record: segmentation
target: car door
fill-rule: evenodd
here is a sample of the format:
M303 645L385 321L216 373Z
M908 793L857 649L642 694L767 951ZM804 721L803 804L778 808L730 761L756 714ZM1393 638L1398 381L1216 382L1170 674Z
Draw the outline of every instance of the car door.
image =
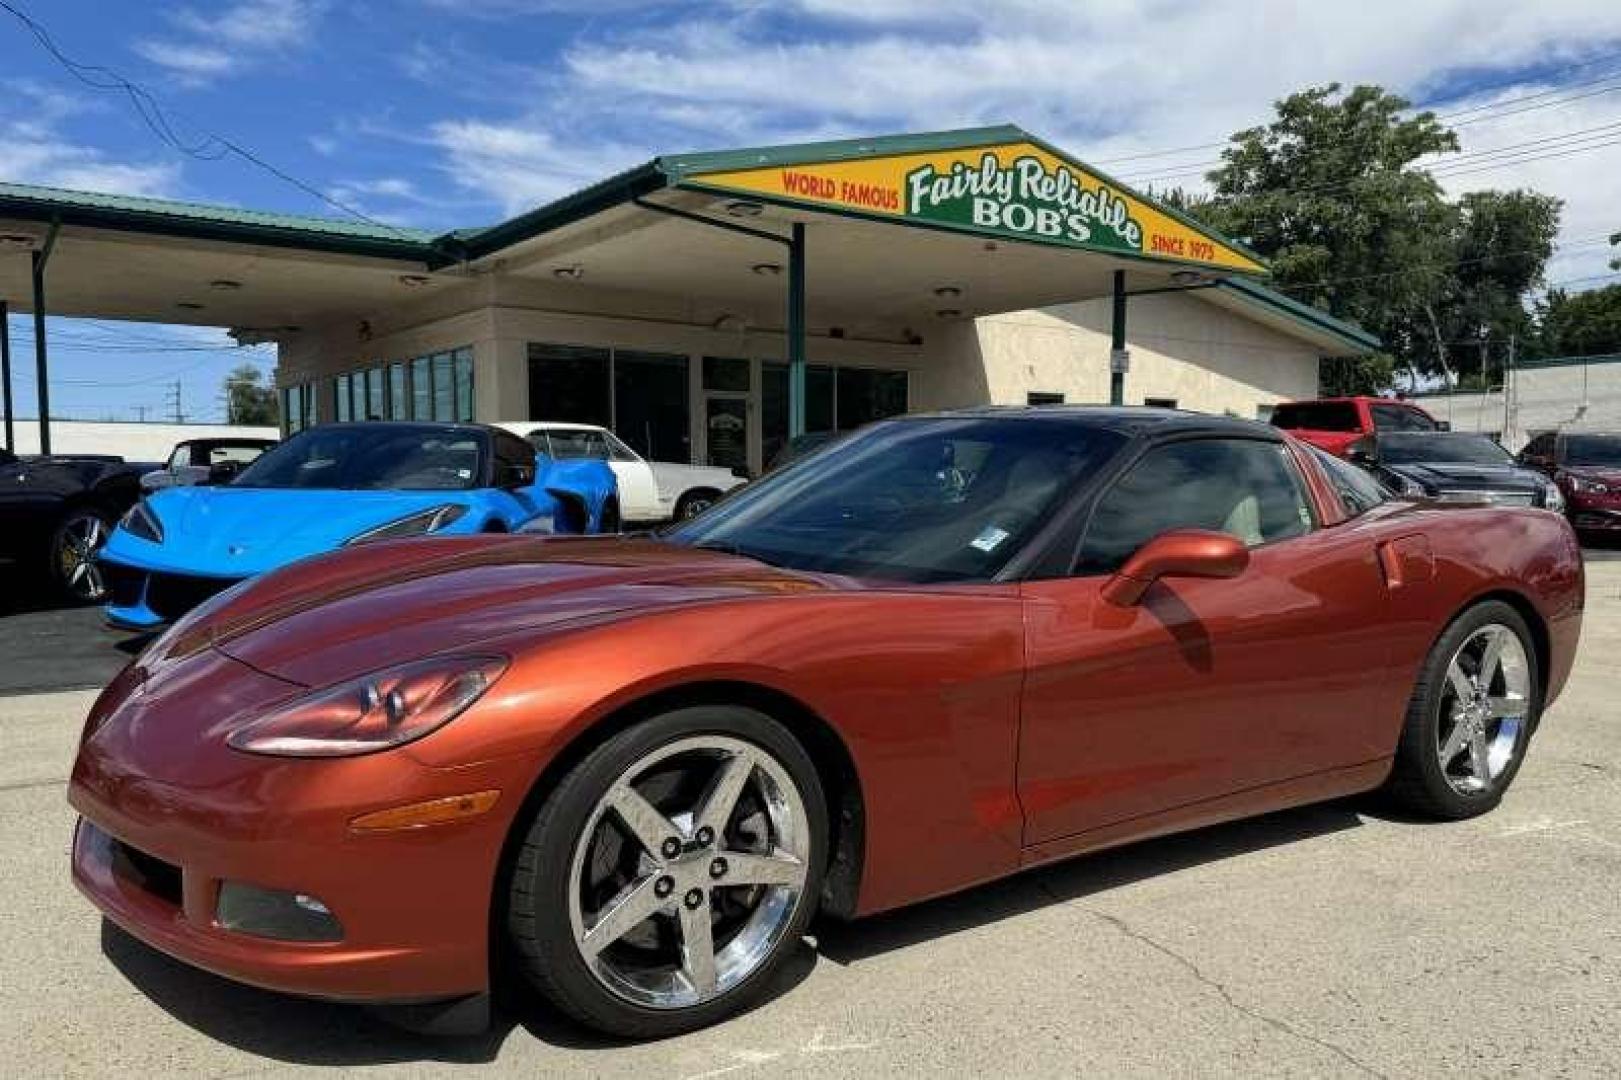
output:
M603 432L608 462L617 480L622 517L627 520L651 521L668 516L652 467L628 446L611 433Z
M1367 712L1385 677L1388 654L1381 630L1385 601L1374 539L1353 527L1322 528L1297 463L1284 445L1262 439L1199 437L1150 447L1097 499L1070 577L1025 583L1027 677L1022 700L1017 783L1026 819L1025 844L1044 843L1207 799L1388 755ZM1161 579L1128 608L1103 600L1099 589L1132 552L1157 535L1176 528L1216 529L1238 535L1251 548L1248 569L1233 579Z

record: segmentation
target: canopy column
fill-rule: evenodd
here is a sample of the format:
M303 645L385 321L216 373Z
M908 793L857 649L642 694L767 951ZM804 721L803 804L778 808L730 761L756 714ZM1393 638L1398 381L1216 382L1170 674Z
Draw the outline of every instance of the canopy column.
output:
M11 352L9 328L9 313L7 300L0 299L0 392L3 396L4 424L4 442L6 451L14 451L15 446L13 418L13 405L11 371Z
M31 253L32 306L37 390L40 455L51 454L48 384L48 351L45 312L45 272L59 232L59 223L53 222L42 246Z

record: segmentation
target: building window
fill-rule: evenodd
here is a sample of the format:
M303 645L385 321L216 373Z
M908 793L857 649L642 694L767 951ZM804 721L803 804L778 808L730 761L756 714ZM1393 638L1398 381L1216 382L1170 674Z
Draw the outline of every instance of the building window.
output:
M315 387L310 384L299 384L284 388L281 392L281 414L283 430L288 435L313 425L315 421Z
M1041 406L1060 405L1065 403L1065 395L1058 392L1032 391L1027 393L1027 406Z
M1167 409L1176 409L1178 406L1177 399L1171 398L1149 397L1145 397L1144 404L1146 407Z
M692 461L689 426L689 359L684 355L621 350L615 350L612 355L614 398L612 427L621 439L649 460L683 462ZM745 378L747 374L747 361L743 361Z
M762 462L770 463L788 441L789 423L789 369L786 363L765 361L762 365L761 416ZM811 365L806 371L806 429L808 433L834 430L833 368Z
M908 377L907 372L858 368L838 368L835 372L836 399L835 430L847 431L873 421L905 413L908 399Z
M334 417L339 422L346 422L353 419L352 396L352 375L348 372L334 378Z
M388 366L388 401L389 405L388 418L395 420L410 419L410 407L411 401L408 391L409 368L405 362L396 362Z
M471 347L462 347L453 352L453 377L455 392L455 417L458 421L471 422L474 418L475 407L474 388L473 353Z
M529 401L528 419L540 421L563 421L612 427L611 353L604 348L544 344L530 344L528 351Z

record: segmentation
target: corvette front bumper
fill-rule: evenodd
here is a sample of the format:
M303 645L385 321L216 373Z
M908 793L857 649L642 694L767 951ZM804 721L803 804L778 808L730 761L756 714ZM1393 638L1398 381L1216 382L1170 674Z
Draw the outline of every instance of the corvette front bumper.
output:
M109 623L122 629L142 631L158 629L171 622L218 593L236 584L240 578L193 575L151 570L104 557L99 561L108 590L108 599L102 611Z

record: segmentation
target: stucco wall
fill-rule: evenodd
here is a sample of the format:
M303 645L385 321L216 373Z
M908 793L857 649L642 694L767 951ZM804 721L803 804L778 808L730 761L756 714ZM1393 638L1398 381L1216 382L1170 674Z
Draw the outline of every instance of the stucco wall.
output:
M1246 418L1256 418L1258 407L1290 399L1315 397L1318 384L1318 354L1310 345L1185 293L1133 297L1128 305L1127 338L1132 367L1126 378L1126 404L1142 404L1146 398L1174 399L1180 407L1214 413L1231 412ZM1062 392L1070 402L1106 402L1109 397L1111 301L1104 299L977 319L978 341L988 379L989 401L1000 404L1021 404L1031 391Z
M176 443L186 439L219 437L280 438L276 428L237 425L140 423L136 422L93 422L56 420L51 423L52 452L63 454L113 454L131 461L162 461L168 458ZM38 452L39 432L37 420L19 419L14 422L17 454L33 454Z

